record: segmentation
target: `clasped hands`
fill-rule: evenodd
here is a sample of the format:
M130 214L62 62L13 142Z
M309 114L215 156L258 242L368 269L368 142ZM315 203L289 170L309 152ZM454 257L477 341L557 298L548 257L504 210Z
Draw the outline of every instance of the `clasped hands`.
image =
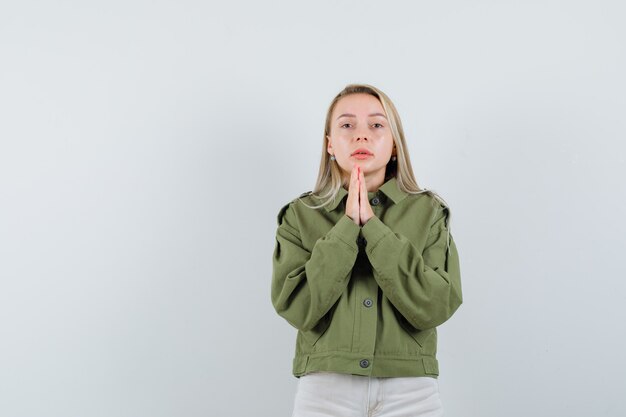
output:
M349 185L348 196L346 206L346 215L352 219L358 226L363 226L370 218L374 216L374 213L369 202L368 193L363 172L359 165L355 164L352 169Z

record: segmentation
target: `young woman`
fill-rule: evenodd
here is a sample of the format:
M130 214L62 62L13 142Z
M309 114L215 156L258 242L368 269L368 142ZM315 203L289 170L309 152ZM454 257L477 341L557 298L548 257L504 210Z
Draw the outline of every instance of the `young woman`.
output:
M438 388L437 327L449 319L462 303L462 296L458 252L450 231L450 209L435 192L418 187L413 174L401 122L394 105L384 93L371 85L351 84L339 93L330 104L326 117L322 160L315 189L293 199L278 210L271 297L276 312L298 330L293 361L293 375L299 378L292 417L350 416L442 416L443 410Z

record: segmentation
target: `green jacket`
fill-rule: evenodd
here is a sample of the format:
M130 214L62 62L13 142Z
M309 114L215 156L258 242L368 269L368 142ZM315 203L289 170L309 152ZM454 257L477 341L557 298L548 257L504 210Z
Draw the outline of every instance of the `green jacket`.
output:
M449 210L428 193L412 194L401 191L394 176L387 181L375 192L367 192L375 216L359 227L344 213L348 191L342 187L334 203L318 209L312 209L302 204L317 205L322 202L308 191L285 205L278 212L271 289L271 299L276 312L298 330L293 361L293 375L298 377L313 371L326 371L376 377L428 376L436 378L440 373L437 357L437 326L449 319L462 303L462 294L458 254L448 226Z

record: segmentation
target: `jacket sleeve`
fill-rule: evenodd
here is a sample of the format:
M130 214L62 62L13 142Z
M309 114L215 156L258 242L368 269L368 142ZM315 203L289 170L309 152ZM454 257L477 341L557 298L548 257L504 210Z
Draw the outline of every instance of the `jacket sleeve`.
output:
M449 212L447 208L439 205L439 211L435 214L424 249L422 253L402 234L396 233L375 216L370 218L362 227L362 233L367 242L366 252L374 271L374 277L384 294L413 327L422 330L435 327L449 319L462 303L462 292L458 252L454 241L446 224Z
M279 212L273 261L273 271L271 289L272 303L277 313L298 329L305 331L313 329L338 299L347 286L358 252L357 238L360 228L345 214L325 235L318 239L310 251L303 246L295 212L292 206L293 202Z

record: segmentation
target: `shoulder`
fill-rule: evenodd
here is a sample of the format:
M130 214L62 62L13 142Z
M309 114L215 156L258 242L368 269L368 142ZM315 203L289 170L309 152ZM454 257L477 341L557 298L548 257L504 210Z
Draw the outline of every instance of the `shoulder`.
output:
M410 204L419 207L420 211L425 211L429 213L439 211L443 209L447 209L448 206L444 199L438 193L431 189L424 189L417 192L411 192L406 195L406 200L410 201Z
M291 207L301 199L311 195L313 191L307 191L292 199L280 207L280 208L277 215L277 225L280 226L289 208Z
M424 189L423 192L412 193L407 196L407 198L413 206L415 214L419 216L430 226L445 227L449 221L450 213L450 208L446 201L442 198L440 194L431 189Z
M446 201L437 193L431 190L430 190L428 194L430 202L430 206L432 207L431 220L431 227L435 229L446 229L449 227L449 223L451 214L450 207Z

